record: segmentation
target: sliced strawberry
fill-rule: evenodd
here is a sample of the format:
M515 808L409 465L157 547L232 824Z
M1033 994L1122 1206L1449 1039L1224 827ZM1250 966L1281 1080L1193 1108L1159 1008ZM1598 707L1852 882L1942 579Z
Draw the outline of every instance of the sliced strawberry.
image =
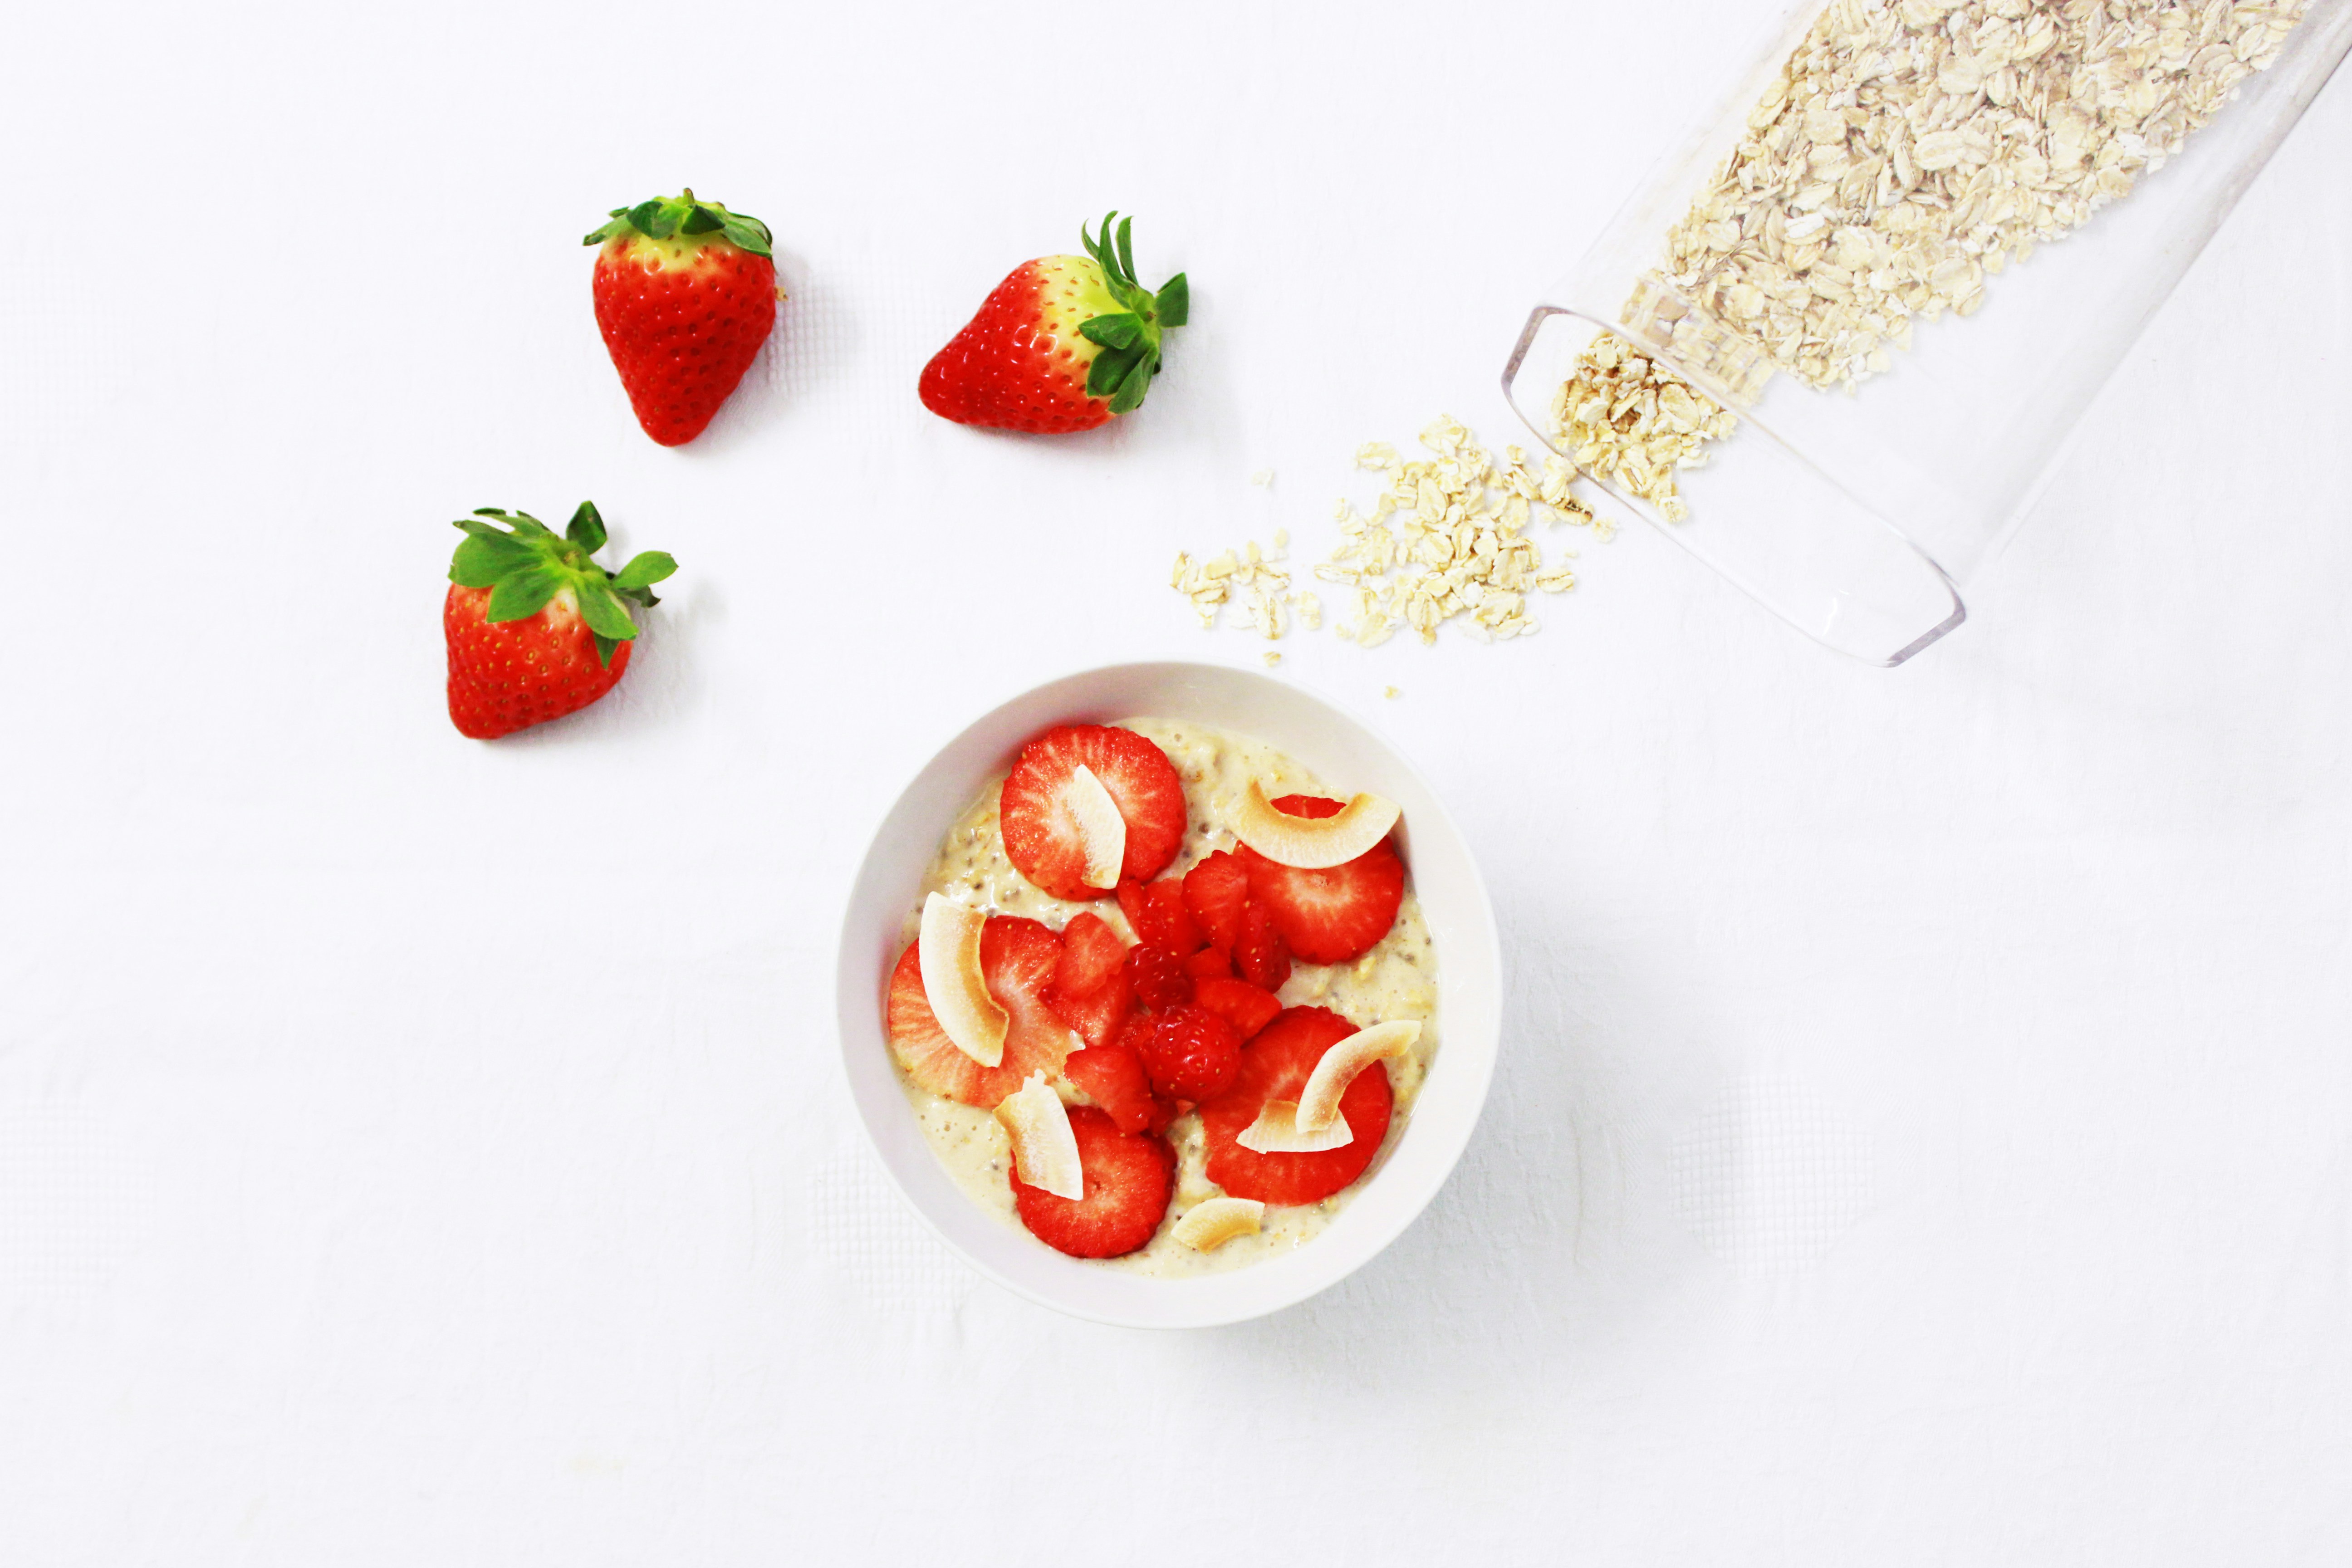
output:
M1233 952L1234 970L1243 978L1267 991L1278 991L1287 979L1292 967L1291 953L1277 927L1272 912L1263 904L1249 904L1243 912L1242 933Z
M1139 942L1164 948L1181 958L1201 948L1203 939L1187 907L1181 880L1173 878L1138 886L1131 891L1124 880L1118 890L1118 900Z
M1248 893L1247 868L1234 853L1220 850L1204 858L1183 876L1183 898L1188 910L1209 944L1230 951L1241 937L1242 913Z
M1147 880L1167 866L1181 846L1186 823L1181 777L1157 744L1129 730L1097 725L1056 726L1025 745L1001 789L1000 831L1007 858L1028 880L1054 897L1084 901L1106 892L1084 883L1086 862L1076 818L1060 797L1081 764L1092 771L1117 805L1127 832L1121 876Z
M1099 1046L1114 1038L1137 1005L1134 993L1123 971L1118 971L1111 979L1081 996L1071 996L1062 992L1058 985L1050 985L1042 995L1045 1005L1061 1023L1079 1036L1088 1047Z
M1123 878L1115 889L1117 900L1130 928L1139 942L1146 911L1146 897L1143 883L1138 879Z
M1124 968L1127 945L1103 920L1088 911L1074 917L1062 933L1063 948L1054 978L1041 998L1053 1015L1094 1047L1111 1040L1137 1004Z
M1404 869L1391 845L1386 840L1339 868L1307 869L1280 866L1244 845L1235 850L1247 868L1251 901L1265 908L1293 956L1309 963L1330 963L1355 959L1379 942L1392 926L1403 895ZM1290 815L1316 818L1330 816L1344 809L1344 802L1293 795L1271 802L1276 808Z
M1240 1068L1243 1042L1236 1026L1214 1012L1197 1005L1184 1004L1157 1016L1148 1029L1139 1029L1130 1034L1154 1090L1162 1097L1181 1101L1204 1101L1226 1091Z
M1158 1025L1158 1015L1139 1011L1130 1016L1114 1044L1136 1060L1138 1069L1145 1073L1144 1080L1149 1094L1149 1072L1143 1067L1142 1044ZM1152 1110L1148 1130L1156 1132L1165 1131L1180 1112L1175 1103L1151 1093Z
M1389 1126L1393 1102L1384 1062L1359 1073L1341 1097L1340 1109L1353 1139L1342 1148L1312 1153L1264 1154L1242 1147L1237 1142L1270 1100L1296 1101L1324 1050L1358 1031L1358 1026L1327 1008L1301 1007L1286 1010L1244 1047L1237 1077L1228 1091L1199 1107L1206 1146L1206 1174L1230 1195L1281 1205L1312 1205L1339 1192L1360 1177L1378 1152Z
M923 989L917 943L909 945L891 975L886 1005L886 1029L894 1056L919 1086L934 1093L983 1108L993 1108L1035 1070L1058 1073L1075 1041L1042 1000L1062 955L1060 937L1039 922L1020 917L991 916L982 929L981 960L987 988L1011 1016L1001 1064L987 1068L957 1047L940 1026Z
M1121 1038L1078 1050L1066 1058L1063 1070L1067 1080L1111 1116L1122 1131L1161 1131L1172 1118L1174 1110L1155 1099L1141 1058Z
M1192 1000L1193 983L1183 968L1183 961L1161 947L1145 942L1129 951L1127 959L1126 975L1139 1002L1155 1011L1163 1011Z
M1102 918L1091 912L1082 912L1071 918L1062 933L1063 953L1054 979L1054 988L1071 997L1083 997L1113 980L1121 971L1128 946Z
M1073 1202L1022 1182L1016 1165L1010 1179L1019 1216L1032 1234L1055 1249L1076 1258L1111 1258L1136 1251L1150 1242L1165 1215L1173 1190L1177 1157L1165 1139L1153 1133L1123 1133L1109 1113L1093 1107L1071 1107L1067 1112L1082 1165L1083 1196Z
M1207 977L1195 980L1195 999L1198 1005L1225 1018L1246 1042L1264 1029L1283 1009L1280 1000L1271 993L1247 982L1233 978Z
M1234 976L1234 967L1230 957L1224 949L1210 945L1181 960L1185 972L1195 979L1230 977Z

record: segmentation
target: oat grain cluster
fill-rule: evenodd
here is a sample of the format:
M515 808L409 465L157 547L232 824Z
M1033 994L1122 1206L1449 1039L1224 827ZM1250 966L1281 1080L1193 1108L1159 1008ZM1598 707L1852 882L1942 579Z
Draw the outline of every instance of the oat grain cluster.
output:
M1668 521L1682 521L1688 510L1675 478L1675 469L1701 466L1706 459L1706 443L1730 434L1737 421L1732 414L1616 334L1604 332L1595 339L1557 395L1553 410L1556 429L1570 451L1577 467L1599 479L1613 479L1635 496L1653 503Z
M1659 287L1635 297L1697 364L1731 369L1731 385L1754 383L1759 363L1705 327L1718 326L1762 349L1765 361L1817 386L1851 385L1888 367L1887 349L1907 346L1912 319L1977 310L1990 276L2072 232L2180 150L2248 76L2272 63L2307 0L2065 0L2059 5L2023 0L1832 0L1748 118L1745 136L1668 235ZM1658 321L1676 298L1711 320L1675 335L1680 319Z
M1529 593L1564 593L1576 585L1568 551L1549 564L1525 530L1538 518L1585 527L1604 542L1614 529L1570 491L1576 469L1555 456L1537 464L1514 445L1499 465L1460 421L1443 416L1420 434L1427 458L1405 458L1388 442L1367 443L1357 454L1357 467L1381 474L1384 485L1367 513L1345 498L1334 509L1341 541L1312 574L1348 592L1350 607L1333 629L1360 647L1377 647L1404 627L1434 644L1439 626L1458 619L1463 635L1481 643L1530 635L1540 626L1528 609ZM1322 625L1322 604L1313 592L1293 591L1286 560L1287 534L1277 531L1271 552L1255 543L1201 561L1183 552L1177 556L1171 582L1212 627L1221 607L1231 606L1244 624L1276 640L1295 622L1314 630Z
M1909 347L1915 321L1977 311L1991 278L2076 229L2175 154L2252 74L2270 65L2304 13L2308 0L1831 0L1747 119L1746 132L1666 237L1662 265L1639 281L1622 313L1629 328L1721 384L1738 404L1752 403L1779 371L1817 388L1853 387L1891 366L1890 351ZM1595 477L1618 480L1672 519L1687 513L1672 487L1672 468L1692 465L1690 433L1675 421L1604 434L1584 415L1627 345L1598 339L1554 407L1561 437ZM1701 420L1702 441L1727 432Z

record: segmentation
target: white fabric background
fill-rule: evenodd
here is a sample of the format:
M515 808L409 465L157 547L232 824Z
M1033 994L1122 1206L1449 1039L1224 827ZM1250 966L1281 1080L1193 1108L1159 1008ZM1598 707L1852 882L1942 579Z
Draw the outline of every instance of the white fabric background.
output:
M1289 531L1317 551L1355 445L1454 412L1496 444L1517 437L1495 381L1524 313L1731 65L1756 0L1642 6L1208 5L1143 10L774 6L51 7L14 16L0 124L13 237L0 257L10 610L0 896L0 1557L13 1563L525 1564L1466 1559L1640 1564L2323 1563L2352 1551L2352 1074L2347 1046L2352 531L2352 90L2334 86L2154 325L1958 636L1893 675L1834 661L1638 529L1583 553L1584 585L1515 646L1287 643L1283 669L1370 712L1421 761L1486 858L1513 974L1496 1090L1464 1165L1425 1218L1360 1275L1301 1309L1226 1331L1153 1335L1073 1323L975 1280L912 1220L860 1142L827 1024L835 914L870 823L940 740L1001 697L1061 670L1131 656L1256 659L1242 634L1201 635L1163 584L1171 554ZM581 499L684 565L621 691L584 717L493 746L460 741L443 714L438 609L455 515L493 503L561 519ZM1003 273L1115 204L1134 212L1146 276L1190 271L1197 311L1145 411L1112 432L1050 444L951 428L916 404L915 374ZM791 300L768 357L704 440L666 452L637 433L591 323L583 235L605 210L684 181L772 222Z

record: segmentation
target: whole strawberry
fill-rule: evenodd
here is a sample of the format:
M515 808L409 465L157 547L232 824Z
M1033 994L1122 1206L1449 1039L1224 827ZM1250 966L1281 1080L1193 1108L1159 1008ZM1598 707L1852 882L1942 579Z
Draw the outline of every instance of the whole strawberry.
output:
M770 230L760 221L696 199L690 189L678 198L656 198L611 213L611 221L585 237L584 244L604 246L595 264L593 287L596 320L640 424L662 446L679 446L699 435L740 383L773 326L778 298Z
M1054 256L1025 262L995 288L969 323L927 365L919 383L921 400L934 414L961 424L1054 435L1093 428L1139 405L1160 366L1164 331L1185 324L1189 311L1189 286L1182 273L1171 278L1155 296L1139 286L1133 269L1129 220L1118 220L1114 212L1105 217L1099 240L1082 225L1083 257Z
M486 508L454 524L467 534L455 552L443 616L448 658L447 700L452 722L466 736L486 740L563 716L597 700L614 687L626 669L637 626L624 601L649 607L657 603L649 587L677 571L675 559L660 551L639 553L614 574L590 559L606 542L606 531L593 504L583 501L561 537L527 514Z

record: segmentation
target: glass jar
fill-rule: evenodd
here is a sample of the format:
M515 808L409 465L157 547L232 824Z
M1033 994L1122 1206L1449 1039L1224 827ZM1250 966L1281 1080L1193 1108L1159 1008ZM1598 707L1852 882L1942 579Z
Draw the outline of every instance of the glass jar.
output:
M2220 0L2169 5L2125 0L1837 0L1802 5L1778 26L1749 75L1666 156L1588 252L1534 310L1505 370L1505 392L1534 432L1618 500L1824 646L1882 667L1900 664L1963 622L1962 586L1998 552L2036 500L2084 412L2152 316L2352 46L2352 0Z

